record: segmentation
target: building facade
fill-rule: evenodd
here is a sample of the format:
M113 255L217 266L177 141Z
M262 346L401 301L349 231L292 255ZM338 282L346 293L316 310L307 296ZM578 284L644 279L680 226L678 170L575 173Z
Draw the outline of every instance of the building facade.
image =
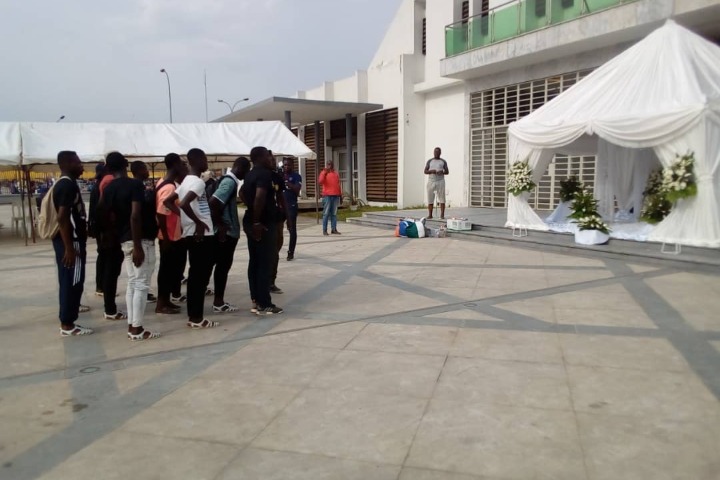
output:
M424 165L435 147L441 147L451 173L446 179L447 204L451 207L506 207L507 125L531 113L662 24L669 18L711 39L720 39L720 0L404 0L367 70L354 72L353 76L296 93L296 99L330 102L374 103L382 108L352 117L352 152L348 152L347 119L323 121L318 129L315 123L295 126L299 138L318 152L321 163L332 157L338 166L345 186L366 202L407 207L425 204ZM557 204L560 180L575 174L592 187L595 174L595 158L558 155L534 192L530 205L538 209L552 209ZM317 175L317 164L309 160L301 166L307 180L305 194L312 197L317 193L310 180ZM220 119L226 121L256 119L240 116Z

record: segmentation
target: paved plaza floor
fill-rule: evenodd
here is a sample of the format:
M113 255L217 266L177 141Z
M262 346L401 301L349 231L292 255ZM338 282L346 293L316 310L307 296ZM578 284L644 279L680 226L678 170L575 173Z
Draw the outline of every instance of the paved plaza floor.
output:
M133 343L125 337L125 323L103 320L101 299L93 296L95 251L90 247L85 300L93 308L77 322L96 329L90 337L58 337L56 270L48 242L27 247L5 236L0 243L0 479L295 479L446 480L557 479L578 480L673 479L718 480L720 469L720 276L639 262L628 263L450 239L395 239L389 231L342 224L342 236L323 237L315 224L302 226L295 262L281 261L279 284L286 292L274 300L286 309L283 315L262 318L251 315L246 278L247 253L244 240L239 244L226 298L243 307L238 314L212 316L223 325L213 330L190 331L181 316L156 316L149 306L145 324L164 333L159 340ZM121 277L119 304L124 304L125 275Z

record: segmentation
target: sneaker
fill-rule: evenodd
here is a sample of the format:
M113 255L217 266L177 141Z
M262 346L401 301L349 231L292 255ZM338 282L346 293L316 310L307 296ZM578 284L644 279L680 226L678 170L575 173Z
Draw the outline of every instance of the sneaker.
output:
M337 235L341 235L341 233L337 230L333 230L332 229L331 234Z
M258 311L258 307L256 302L252 302L252 306L250 310L251 313L257 313Z
M287 257L287 261L291 261L294 260L294 253L288 253Z
M323 231L323 235L326 236L328 236L329 235L327 231Z
M125 320L128 318L126 314L124 312L118 311L114 314L112 314L104 313L104 318L108 320Z
M97 290L95 292L95 296L99 297L103 297L104 295L103 291Z
M181 295L177 297L171 295L171 302L184 303L187 301L187 296L185 295Z
M282 289L281 289L275 285L271 285L270 288L270 292L276 294L282 294L284 293Z
M256 314L260 316L264 316L283 313L283 309L274 305L269 306L271 307L262 308L258 308Z
M157 298L154 294L150 293L148 293L147 296L147 303L155 303L157 302Z

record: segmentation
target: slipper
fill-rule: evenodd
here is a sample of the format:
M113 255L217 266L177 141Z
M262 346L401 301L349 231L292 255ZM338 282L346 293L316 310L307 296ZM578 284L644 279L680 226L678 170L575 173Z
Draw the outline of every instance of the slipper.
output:
M212 289L208 288L205 293L205 296L212 296L216 293Z
M220 322L212 321L207 320L209 319L204 319L200 322L193 322L189 321L187 322L187 326L193 329L201 329L212 328L216 327L220 325Z
M213 312L216 313L223 313L236 312L240 309L236 306L232 305L228 303L225 303L221 306L217 306L213 305Z
M129 332L127 334L129 339L133 341L143 341L158 338L162 335L160 334L161 333L143 329L139 334L133 334Z
M171 295L171 302L185 303L187 300L187 296L185 295L181 295L177 297Z
M114 320L112 321L119 320L125 320L128 318L126 314L120 311L119 311L114 314L110 314L104 313L104 319L109 320Z
M178 308L174 308L167 306L169 307L158 308L154 309L156 314L167 315L180 314L182 309Z
M80 336L92 334L93 330L89 328L83 327L79 325L75 325L72 330L65 330L60 327L60 332L62 337L76 336Z
M90 311L91 309L89 306L85 305L80 305L79 308L79 313L86 313Z

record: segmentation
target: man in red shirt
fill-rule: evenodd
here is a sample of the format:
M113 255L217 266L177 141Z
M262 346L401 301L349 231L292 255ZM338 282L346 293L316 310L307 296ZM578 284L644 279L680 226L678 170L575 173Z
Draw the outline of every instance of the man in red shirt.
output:
M332 160L329 160L325 169L320 173L318 183L322 186L323 204L323 235L328 235L327 229L328 217L331 222L331 234L341 235L337 228L337 210L342 197L342 191L338 173L334 169L334 164Z

